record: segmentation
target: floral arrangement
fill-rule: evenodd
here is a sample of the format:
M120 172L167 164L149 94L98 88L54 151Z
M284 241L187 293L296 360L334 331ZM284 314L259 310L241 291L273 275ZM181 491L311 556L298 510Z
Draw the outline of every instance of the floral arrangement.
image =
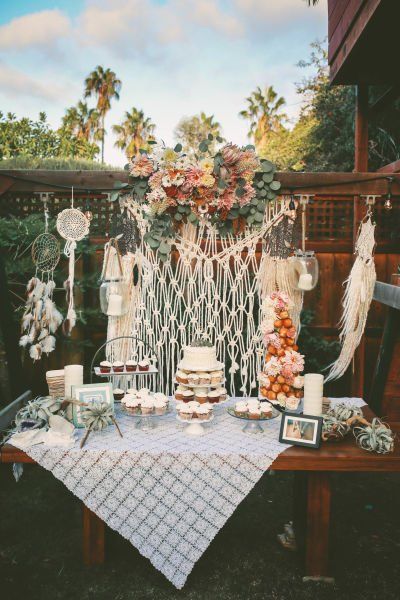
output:
M295 342L296 336L296 330L290 317L289 311L293 308L293 304L289 297L284 292L274 292L265 298L262 304L262 319L260 327L266 349L265 363L263 370L259 375L260 393L270 401L290 410L296 409L303 394L304 379L300 374L304 369L304 356L298 352L298 347Z
M207 139L201 142L197 156L191 157L182 152L182 145L178 144L173 148L167 147L163 144L150 142L151 149L149 153L143 150L127 165L130 175L130 184L116 184L124 193L131 187L134 201L139 202L143 213L150 225L145 240L153 250L158 250L161 260L167 260L170 250L167 240L173 237L174 231L183 223L197 224L201 218L207 218L213 225L217 226L220 234L235 233L241 232L247 226L261 226L267 202L274 200L281 186L280 182L274 179L275 167L270 161L258 158L254 146L249 145L241 148L231 143L224 145L213 157L209 152L210 145L214 142L211 133ZM117 200L120 191L112 195L113 200Z

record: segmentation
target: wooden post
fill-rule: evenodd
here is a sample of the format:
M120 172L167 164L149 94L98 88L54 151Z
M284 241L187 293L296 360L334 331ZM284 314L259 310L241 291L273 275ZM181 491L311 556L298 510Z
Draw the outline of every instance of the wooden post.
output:
M82 504L83 512L83 561L85 566L90 566L102 564L104 563L105 550L104 537L105 529L104 522L84 504Z
M305 579L321 579L327 581L332 579L328 577L329 569L329 540L330 518L330 502L331 498L330 479L330 473L321 471L314 471L307 473L307 519L306 542L306 565L305 567L306 575Z
M356 96L355 129L355 165L354 172L362 172L364 173L368 171L368 85L358 85ZM364 335L356 352L353 361L352 393L354 396L363 397L364 393L365 344L365 335ZM353 247L355 243L360 223L365 214L365 205L363 199L355 195L353 209Z

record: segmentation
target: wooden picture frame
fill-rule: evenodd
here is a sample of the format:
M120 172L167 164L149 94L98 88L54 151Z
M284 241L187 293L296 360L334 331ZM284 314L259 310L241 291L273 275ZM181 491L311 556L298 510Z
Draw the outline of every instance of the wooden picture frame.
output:
M280 443L295 445L316 449L320 447L323 419L321 416L308 415L291 412L284 412L282 415L279 439Z
M105 401L110 404L111 407L114 407L113 387L110 381L106 383L101 383L85 384L77 386L72 386L72 397L81 402L89 403L95 401ZM84 426L80 417L80 414L82 407L73 403L72 408L72 416L75 427L79 428L83 428Z

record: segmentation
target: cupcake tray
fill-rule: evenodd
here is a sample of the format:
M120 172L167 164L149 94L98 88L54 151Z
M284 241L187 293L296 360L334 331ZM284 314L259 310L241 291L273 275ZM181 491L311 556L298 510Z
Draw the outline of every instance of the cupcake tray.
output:
M188 420L182 419L177 413L176 419L183 424L187 425L184 430L187 435L198 436L203 435L205 432L204 426L214 420L214 415L212 414L210 418L206 420L200 420L197 418Z
M231 399L228 395L225 400L220 401L216 403L210 403L213 407L217 407L228 402ZM175 395L173 395L172 398L176 403L180 402L184 402L184 400L179 400L175 398ZM195 398L194 399L195 401Z
M138 370L134 371L130 371L124 370L120 372L116 372L112 370L110 372L106 373L101 372L100 367L94 367L94 372L96 376L100 377L123 376L137 376L142 375L153 374L158 373L158 369L152 365L150 365L148 371L142 371Z
M224 377L218 384L189 384L191 383L185 384L180 382L175 379L173 383L177 385L181 385L184 387L192 389L193 388L217 388L224 384L226 380Z
M248 417L243 417L236 415L233 407L228 408L227 411L230 416L246 422L246 424L243 428L242 431L246 433L263 433L264 430L260 423L269 421L276 418L280 416L281 412L272 406L272 417L263 417L256 419L251 419Z
M154 429L158 426L158 419L162 419L167 416L171 414L172 410L168 405L165 413L161 414L151 413L149 414L133 413L126 409L122 403L121 409L124 414L129 416L137 420L136 428L142 431L146 431Z

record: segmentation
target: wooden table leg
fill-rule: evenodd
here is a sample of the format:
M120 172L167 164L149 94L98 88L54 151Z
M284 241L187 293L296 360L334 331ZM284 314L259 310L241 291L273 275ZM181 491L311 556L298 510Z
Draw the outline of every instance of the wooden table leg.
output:
M329 540L330 518L331 489L330 484L330 474L326 472L318 471L307 472L307 499L306 542L305 569L306 575L304 580L314 580L333 581L332 577L328 577L329 567Z
M105 548L104 539L105 526L103 521L84 504L82 504L83 510L83 561L85 566L99 565L104 563Z

